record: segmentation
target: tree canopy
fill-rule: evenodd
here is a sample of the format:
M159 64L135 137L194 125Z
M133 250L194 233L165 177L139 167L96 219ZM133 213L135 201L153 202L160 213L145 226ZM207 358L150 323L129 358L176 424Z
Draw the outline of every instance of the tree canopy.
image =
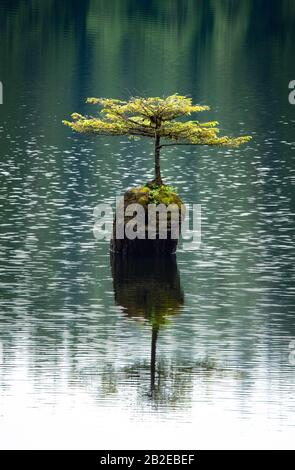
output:
M201 122L197 120L183 121L176 119L209 110L209 106L192 104L192 99L188 97L174 94L165 98L153 97L148 98L142 97L132 97L129 101L101 98L87 98L86 103L102 106L98 117L84 116L74 112L71 116L73 121L64 120L63 123L76 132L99 135L126 135L132 138L138 138L142 137L157 138L157 149L167 145L205 145L230 146L235 147L250 140L251 136L244 136L232 138L227 136L219 136L218 121ZM171 143L160 143L161 138Z

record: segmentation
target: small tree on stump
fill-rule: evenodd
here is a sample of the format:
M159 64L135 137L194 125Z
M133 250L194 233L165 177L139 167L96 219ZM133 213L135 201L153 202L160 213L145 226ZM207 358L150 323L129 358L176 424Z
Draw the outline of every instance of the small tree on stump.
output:
M162 181L160 165L160 149L166 146L181 145L202 145L235 147L250 140L251 136L244 136L233 138L225 136L219 137L218 121L200 122L195 120L185 121L177 121L177 119L196 113L209 110L209 106L193 105L191 98L175 94L165 98L151 97L152 98L134 97L127 101L113 99L93 98L87 98L87 103L100 105L102 108L100 112L101 117L88 117L75 113L71 114L73 121L66 121L62 122L76 132L88 134L127 136L134 138L148 137L154 140L154 155L155 177L153 181L156 185L162 185Z

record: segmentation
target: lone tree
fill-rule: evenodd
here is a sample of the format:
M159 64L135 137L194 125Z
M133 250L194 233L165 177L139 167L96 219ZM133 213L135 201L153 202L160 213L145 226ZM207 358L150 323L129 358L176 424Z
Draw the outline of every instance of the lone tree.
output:
M127 101L99 98L88 98L85 102L102 106L100 111L101 117L83 116L77 113L71 115L73 121L63 121L63 123L78 133L119 136L126 135L132 138L148 137L154 140L155 176L153 182L157 185L163 185L160 167L160 151L162 147L178 145L203 145L236 147L250 140L251 136L244 136L233 138L227 136L219 137L218 121L200 122L195 120L185 121L177 121L177 118L182 118L191 114L209 110L209 106L193 105L191 98L175 94L165 98L151 97L152 98L134 97Z

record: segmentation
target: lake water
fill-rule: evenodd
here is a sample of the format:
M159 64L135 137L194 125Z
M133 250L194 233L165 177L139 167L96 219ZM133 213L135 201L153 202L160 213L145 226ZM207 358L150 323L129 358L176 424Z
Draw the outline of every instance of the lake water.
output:
M295 438L295 362L292 348L295 337L294 227L295 137L295 107L288 103L288 83L295 78L294 48L295 38L295 4L289 1L142 1L124 0L79 2L2 0L0 6L0 79L3 84L3 102L0 109L0 448L173 448L294 447ZM212 106L203 118L220 120L222 132L231 135L251 134L254 140L236 150L186 147L167 148L162 154L162 172L166 181L174 186L185 202L202 204L202 243L199 250L189 251L181 244L177 254L177 264L111 266L108 242L93 237L93 209L101 202L111 202L127 188L144 182L154 174L150 142L132 142L125 138L91 138L74 134L60 123L74 111L86 113L94 110L83 102L87 96L127 98L131 95L161 96L177 92L191 95L195 102Z

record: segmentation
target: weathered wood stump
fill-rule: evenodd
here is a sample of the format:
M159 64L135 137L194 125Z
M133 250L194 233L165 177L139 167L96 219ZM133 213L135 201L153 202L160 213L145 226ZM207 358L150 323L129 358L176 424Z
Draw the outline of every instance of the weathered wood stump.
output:
M113 233L111 243L111 251L124 257L133 256L165 256L170 255L176 252L179 235L181 231L181 225L184 215L181 210L182 206L182 202L176 192L166 185L157 186L152 182L144 186L127 190L123 196L121 204L117 210L113 225ZM126 208L132 204L138 204L144 209L144 217L141 228L137 226L137 232L141 232L141 237L130 239L126 234L126 229L129 223L134 217L134 213L126 215ZM160 211L160 204L164 208L168 208L165 238L163 238L159 221L159 212L156 216L156 223L153 230L151 230L150 210L149 205L153 205ZM150 229L154 234L154 239L149 237ZM124 234L123 238L117 237L118 233Z

